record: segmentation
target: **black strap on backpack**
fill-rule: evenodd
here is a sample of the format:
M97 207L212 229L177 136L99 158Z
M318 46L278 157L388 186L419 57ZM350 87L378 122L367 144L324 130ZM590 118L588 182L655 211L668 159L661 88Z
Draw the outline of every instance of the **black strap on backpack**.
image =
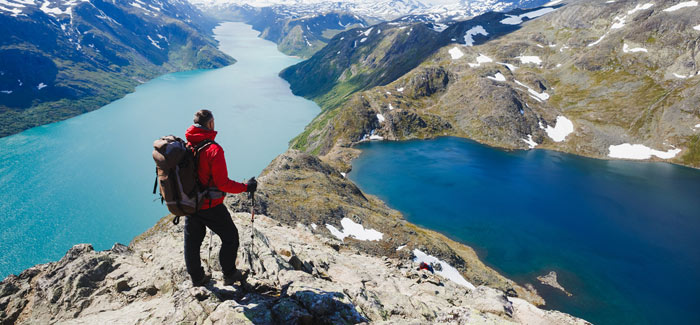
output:
M198 173L199 156L200 152L210 145L217 143L210 139L205 139L192 148L194 154L195 174L195 181L198 185L192 191L198 191L204 188L199 180ZM179 223L180 216L176 216L172 221L174 225L180 224ZM195 208L197 210L199 210L199 202L197 201ZM193 192L189 195L194 194ZM179 206L179 200L178 203Z

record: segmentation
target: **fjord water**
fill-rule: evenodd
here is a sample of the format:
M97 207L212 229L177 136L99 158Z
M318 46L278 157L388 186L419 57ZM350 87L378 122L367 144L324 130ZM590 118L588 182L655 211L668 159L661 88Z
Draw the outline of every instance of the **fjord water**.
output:
M97 249L108 249L116 242L127 243L169 212L151 193L155 178L155 167L151 154L153 141L163 135L172 134L182 137L196 110L207 107L214 112L218 134L216 141L224 147L230 178L239 181L255 176L276 156L286 150L289 139L300 133L304 127L320 110L313 102L292 95L288 84L277 75L280 70L300 61L278 52L274 43L260 39L249 26L238 23L225 23L214 29L221 50L237 59L238 63L221 69L192 71L165 75L137 87L135 92L98 110L61 122L35 128L0 140L0 279L36 264L57 260L74 244L91 243Z
M409 221L443 233L474 248L483 261L506 276L521 284L532 283L547 302L546 307L570 313L597 324L698 324L700 314L700 171L664 163L595 160L546 150L502 151L459 138L439 138L434 140L422 141L368 143L359 146L363 154L353 162L353 170L348 176L366 192L377 195L392 207L402 212ZM560 284L574 295L569 298L560 291L540 284L535 278L552 270L558 272Z

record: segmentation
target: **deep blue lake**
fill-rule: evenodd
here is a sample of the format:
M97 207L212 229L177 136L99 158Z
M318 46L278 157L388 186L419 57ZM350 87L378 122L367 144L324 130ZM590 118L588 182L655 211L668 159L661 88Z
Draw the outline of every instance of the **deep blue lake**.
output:
M407 220L424 227L436 230L474 248L485 263L521 284L532 283L547 302L546 308L561 310L597 324L700 324L700 170L663 163L597 160L547 150L505 151L492 148L464 139L446 137L428 141L372 142L357 146L364 153L353 162L353 170L348 176L366 192L377 196L404 214ZM560 291L540 284L535 278L552 270L558 273L560 282L574 297L568 297Z
M126 243L149 228L169 211L151 194L155 178L155 165L151 156L153 141L164 135L173 134L184 138L184 132L192 122L194 112L202 108L208 108L213 111L219 133L216 140L224 148L230 179L241 181L258 174L269 162L288 148L288 141L302 131L320 109L315 103L292 94L286 81L278 77L279 70L301 61L278 52L275 44L257 37L258 33L242 23L224 23L214 30L221 49L238 60L236 64L221 69L190 71L165 75L137 87L135 92L100 109L65 121L35 128L0 140L0 280L11 273L17 273L35 264L59 260L72 245L89 242L98 250L108 249L116 242Z

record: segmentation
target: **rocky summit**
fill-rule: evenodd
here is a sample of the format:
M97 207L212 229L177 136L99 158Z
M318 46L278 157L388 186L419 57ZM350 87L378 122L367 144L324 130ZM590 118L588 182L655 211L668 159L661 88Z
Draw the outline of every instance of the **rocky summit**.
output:
M510 297L502 291L485 286L470 289L424 270L418 271L418 265L408 258L371 256L339 240L325 236L321 230L300 223L291 228L270 217L256 215L253 232L249 213L234 213L233 218L238 227L241 240L237 264L240 270L251 271L246 282L224 287L215 248L208 260L209 240L205 239L202 249L203 266L211 266L213 280L204 287L192 287L184 265L182 227L171 224L172 216L164 217L152 228L132 241L129 246L118 244L106 251L96 251L88 244L75 245L60 261L31 267L17 276L11 275L0 284L0 320L1 324L54 323L76 324L125 323L267 324L272 323L298 324L381 323L478 323L587 324L583 321L559 312L542 310L523 299ZM218 237L214 237L211 247L219 247Z

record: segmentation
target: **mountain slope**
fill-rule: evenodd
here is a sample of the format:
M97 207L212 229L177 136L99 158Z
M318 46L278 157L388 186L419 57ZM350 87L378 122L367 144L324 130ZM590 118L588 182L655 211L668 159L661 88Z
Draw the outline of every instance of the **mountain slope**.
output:
M85 1L30 1L8 0L0 4L0 32L4 35L0 43L0 136L6 136L34 126L61 120L98 108L132 91L136 85L163 73L181 70L218 67L230 64L235 60L217 50L210 33L214 23L186 1L139 0L130 2L116 2L95 0Z
M532 21L526 22L527 14L512 15L498 22L503 25L519 24L522 28L479 45L452 44L441 48L417 67L390 84L356 94L339 109L322 113L294 143L295 147L324 154L373 136L393 140L451 135L466 137L494 146L516 149L541 148L559 150L593 157L665 160L696 167L700 167L700 107L698 65L699 9L696 2L660 1L650 4L639 4L626 2L578 1L569 4ZM484 26L487 34L493 31Z

